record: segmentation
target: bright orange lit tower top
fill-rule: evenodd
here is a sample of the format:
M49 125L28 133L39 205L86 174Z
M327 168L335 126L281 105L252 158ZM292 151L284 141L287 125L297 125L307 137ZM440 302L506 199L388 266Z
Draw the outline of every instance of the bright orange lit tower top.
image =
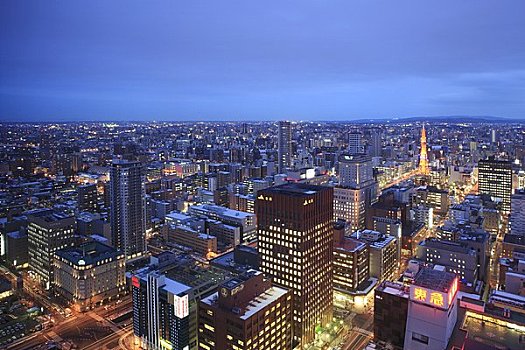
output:
M429 173L428 161L427 152L426 133L425 126L423 125L420 142L421 144L420 156L419 165L419 172L424 175L428 175Z

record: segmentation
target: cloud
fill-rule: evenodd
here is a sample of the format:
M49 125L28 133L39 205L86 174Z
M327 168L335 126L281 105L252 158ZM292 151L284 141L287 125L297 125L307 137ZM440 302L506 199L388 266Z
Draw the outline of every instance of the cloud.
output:
M59 114L89 119L115 115L137 119L156 117L173 118L236 118L265 119L291 115L306 119L323 119L422 114L457 114L465 112L504 114L511 117L523 115L523 72L525 68L525 1L460 1L301 1L257 2L235 1L150 1L146 7L141 1L95 1L88 3L23 1L7 0L0 3L0 41L4 44L0 53L0 118L54 118Z

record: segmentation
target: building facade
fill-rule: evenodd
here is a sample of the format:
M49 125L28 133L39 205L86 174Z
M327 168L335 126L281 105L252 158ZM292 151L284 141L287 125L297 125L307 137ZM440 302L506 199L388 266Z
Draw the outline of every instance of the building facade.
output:
M416 188L414 193L411 198L412 207L417 207L418 205L422 205L428 208L433 208L433 213L440 215L444 215L448 212L450 204L449 194L447 190L443 190L438 188L434 186L421 186Z
M280 121L278 125L278 172L282 173L291 166L292 162L292 127L290 121Z
M208 350L227 350L231 349L246 350L286 350L292 348L292 294L289 290L272 285L270 279L265 279L260 271L251 270L239 276L222 284L217 292L201 300L199 306L199 349Z
M353 131L355 132L350 132L348 135L348 150L350 154L363 154L364 152L363 136L361 132Z
M194 205L189 207L189 213L199 216L200 215L216 220L218 220L226 224L240 227L241 231L241 242L250 242L255 240L257 236L256 216L255 214L231 209L216 205L205 204L203 205Z
M403 349L405 338L407 314L408 314L409 288L403 284L385 281L375 289L374 308L374 340L377 342L383 342L387 344L391 344L395 349Z
M394 236L386 235L376 231L370 230L365 230L361 231L358 231L352 234L352 238L367 244L369 248L369 255L370 265L369 263L370 276L378 279L378 281L389 280L393 279L399 267L401 250L401 246L398 239Z
M334 200L333 204L334 220L342 219L350 223L352 230L364 229L366 225L366 209L377 201L377 195L378 187L377 183L374 179L372 170L371 159L365 155L343 155L339 157L339 166L340 178L339 185L334 188Z
M512 164L508 161L500 161L492 159L478 161L478 189L480 194L487 194L496 199L501 201L502 205L502 211L506 213L510 212L512 189Z
M520 190L511 196L511 213L509 218L510 234L517 235L525 236L525 190Z
M220 284L226 279L230 278L228 272L213 268L189 257L185 254L165 251L157 255L151 256L149 265L126 275L131 286L133 306L133 319L135 339L136 344L148 349L159 349L159 344L162 350L169 349L198 350L198 303L204 298L215 292ZM154 310L161 310L159 314Z
M332 209L333 193L331 188L318 186L299 184L286 184L259 191L257 199L258 236L259 234L258 248L261 259L261 270L273 279L276 284L292 290L293 294L293 322L294 344L303 347L314 340L316 325L325 326L332 321L333 295L333 236Z
M189 295L190 287L169 278L156 270L142 275L135 275L131 276L133 308L133 329L136 341L142 348L154 350L163 350L167 349L180 350L190 350L190 326Z
M98 208L98 199L97 184L86 184L88 185L78 186L78 207L79 211L97 212Z
M146 242L145 238L146 228L145 196L144 181L144 170L142 166L139 162L120 160L114 160L110 172L110 194L112 243L118 249L123 250L127 258L133 258L142 255L146 249Z
M441 350L446 349L451 338L457 319L459 305L457 298L458 284L458 280L455 274L433 269L423 268L416 276L414 281L410 286L410 293L404 343L404 349L419 350Z
M88 310L97 304L117 298L126 292L125 267L125 257L123 253L110 246L95 241L82 244L76 247L62 249L55 252L53 264L54 274L54 286L61 296L67 301L78 311Z
M179 225L177 226L170 226L168 229L168 242L187 247L191 249L196 253L205 257L212 253L217 253L217 237L200 232L188 226Z
M478 280L480 267L478 267L478 259L476 250L461 242L454 242L446 240L441 240L433 238L429 238L419 243L417 248L416 257L422 261L429 263L441 265L445 267L447 271L456 274L460 280L470 283L474 283Z
M29 258L28 253L28 237L27 233L17 231L5 233L5 239L6 251L5 257L7 261L11 265L16 268L24 268L28 266L28 262Z
M373 157L380 157L382 153L382 140L381 130L377 128L374 128L370 130L370 150L369 154Z
M29 265L30 270L34 272L36 278L47 290L53 282L53 269L52 265L55 252L60 249L71 247L73 243L73 239L76 222L75 218L49 209L31 211L28 215L28 243Z
M356 291L359 286L369 279L370 274L369 271L369 249L367 244L348 237L344 237L344 231L336 227L334 230L334 253L333 270L334 289L343 293Z

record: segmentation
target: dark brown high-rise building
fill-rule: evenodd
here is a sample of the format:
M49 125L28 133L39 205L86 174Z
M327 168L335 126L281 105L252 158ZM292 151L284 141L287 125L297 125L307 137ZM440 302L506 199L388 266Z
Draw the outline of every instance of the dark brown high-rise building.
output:
M374 308L374 339L379 342L383 342L391 344L394 349L403 349L404 345L406 326L406 322L408 314L409 288L399 283L385 281L375 289Z
M273 282L293 291L293 324L294 344L303 347L314 340L316 326L320 325L324 327L332 321L333 293L333 272L332 268L333 252L333 188L301 184L287 184L258 191L256 210L258 221L258 248L261 259L261 270L273 278Z

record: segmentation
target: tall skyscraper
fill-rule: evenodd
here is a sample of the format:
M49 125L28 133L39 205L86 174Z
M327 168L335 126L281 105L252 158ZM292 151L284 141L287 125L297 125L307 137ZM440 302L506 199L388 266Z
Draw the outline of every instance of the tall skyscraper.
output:
M242 123L242 134L248 134L249 130L248 125L247 123Z
M275 284L291 289L293 293L293 331L295 344L303 347L315 339L315 327L319 325L325 326L332 321L333 293L333 272L332 268L333 254L333 214L332 210L333 192L331 188L327 187L299 184L286 184L259 191L257 196L258 248L261 259L261 270L273 279Z
M370 132L370 150L369 154L373 157L380 157L381 155L382 148L381 135L381 130L378 128L372 128Z
M50 209L39 209L30 212L27 216L28 220L28 241L29 267L35 274L36 279L47 289L49 288L54 279L52 266L54 255L57 250L72 246L73 242L74 230L76 226L76 222L75 217L55 212Z
M291 143L292 139L292 132L291 123L288 121L280 121L278 128L278 158L279 156L278 165L278 172L283 173L285 169L291 166L292 154L292 147Z
M511 196L511 211L509 219L510 233L514 235L518 235L525 236L525 190L520 190Z
M334 188L334 200L333 205L334 220L341 219L345 220L351 225L352 231L365 228L366 218L365 213L367 208L377 201L377 197L378 185L373 176L372 166L370 157L365 155L341 155L339 158L339 165L340 181L339 185Z
M478 189L480 194L486 194L502 202L502 211L506 213L510 212L512 189L512 164L508 161L500 161L492 159L483 160L478 163Z
M497 142L497 134L496 129L491 129L491 135L490 133L491 139L491 143L494 144Z
M349 144L348 151L351 154L359 154L364 153L364 146L362 140L362 135L361 133L356 131L357 132L350 132L348 136L348 140Z
M425 175L429 175L429 168L428 163L427 148L426 135L426 131L425 126L423 126L421 134L420 144L421 144L420 154L419 165L419 170L420 174Z
M111 168L110 177L110 189L112 244L118 249L124 251L127 259L141 255L146 250L145 233L146 229L144 200L145 196L144 181L144 171L142 165L138 162L122 160L114 160Z

